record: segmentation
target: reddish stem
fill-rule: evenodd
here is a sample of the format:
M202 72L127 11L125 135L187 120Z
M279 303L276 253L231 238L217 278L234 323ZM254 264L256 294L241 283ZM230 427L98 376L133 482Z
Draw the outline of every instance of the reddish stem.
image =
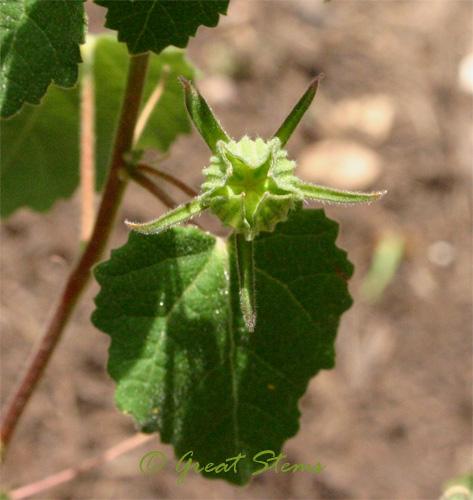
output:
M149 54L143 54L130 58L127 83L114 145L108 177L92 235L80 259L70 275L55 311L38 346L27 363L26 370L7 405L7 410L2 422L0 435L3 449L5 450L27 403L42 375L81 294L90 277L91 268L100 258L107 242L127 182L121 172L125 167L124 154L131 149L134 131L139 111L149 58Z
M156 437L155 435L136 434L130 438L107 450L101 454L95 457L87 459L76 467L68 468L58 473L52 475L34 483L21 487L10 492L9 495L12 500L20 500L43 492L54 487L74 479L81 474L101 465L117 457L134 449L147 441Z
M166 206L169 208L177 207L177 202L170 196L158 186L154 183L147 177L138 171L131 167L128 171L130 178L152 194Z
M153 175L161 178L174 185L179 188L183 192L191 197L197 197L198 193L186 184L178 179L172 175L158 169L145 164L138 164L135 168L139 171L147 172Z

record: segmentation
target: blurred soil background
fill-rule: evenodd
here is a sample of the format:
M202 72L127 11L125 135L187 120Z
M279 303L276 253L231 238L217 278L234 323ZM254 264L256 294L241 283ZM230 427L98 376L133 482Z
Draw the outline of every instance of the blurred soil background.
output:
M193 499L434 499L440 496L444 482L471 469L472 437L472 348L471 203L473 55L472 38L473 3L462 1L360 1L324 3L312 0L231 0L228 14L215 29L200 28L189 44L189 57L202 71L198 84L229 133L236 139L245 134L269 139L316 74L326 74L312 106L287 147L303 179L347 189L388 189L383 200L370 206L326 207L327 215L340 223L339 243L357 268L349 287L356 303L343 317L337 341L337 366L313 379L299 405L302 413L300 432L283 447L290 462L326 465L319 474L262 473L248 487L238 488L191 474L178 486L172 447L160 444L159 437L71 482L36 496L45 499L133 499L156 498ZM132 420L116 411L113 400L114 384L105 371L109 338L93 328L89 320L98 287L94 282L83 298L14 437L3 472L4 486L18 487L84 461L136 433ZM47 319L77 254L80 204L76 195L72 200L60 202L45 216L21 209L2 225L2 398L4 402ZM203 140L195 134L179 139L161 166L198 188L209 154ZM122 246L128 235L122 219L149 220L164 209L140 188L129 187L110 247ZM152 450L162 450L168 459L165 468L151 476L139 472L140 457ZM100 31L105 9L87 2L91 31ZM201 223L221 232L213 218L207 215ZM377 265L369 272L375 254Z

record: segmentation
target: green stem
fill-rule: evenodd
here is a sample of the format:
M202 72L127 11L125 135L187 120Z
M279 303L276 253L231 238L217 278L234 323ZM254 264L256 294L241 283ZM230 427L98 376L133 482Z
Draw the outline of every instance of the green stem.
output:
M95 211L94 202L95 170L95 120L94 122L95 110L94 86L92 76L89 71L85 71L82 81L81 96L81 124L80 129L81 147L80 170L81 210L81 243L85 245L90 238L93 230Z
M241 307L245 322L247 327L250 332L254 332L256 321L255 272L254 266L253 241L247 241L242 233L236 233L235 238L236 254L240 288L240 299Z
M27 363L27 368L8 402L0 433L3 451L5 450L28 401L36 387L80 297L90 277L92 266L100 259L110 234L127 182L121 172L125 167L124 154L131 150L134 131L140 107L149 58L149 53L131 57L128 73L128 78L117 131L107 180L92 235L77 264L70 274L55 311L38 346Z

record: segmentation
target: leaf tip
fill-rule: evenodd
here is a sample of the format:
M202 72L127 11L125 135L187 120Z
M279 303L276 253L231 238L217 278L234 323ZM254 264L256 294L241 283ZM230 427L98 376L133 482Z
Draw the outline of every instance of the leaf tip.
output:
M309 86L310 87L314 89L315 92L318 88L319 82L326 77L324 73L320 73L319 75L314 78Z

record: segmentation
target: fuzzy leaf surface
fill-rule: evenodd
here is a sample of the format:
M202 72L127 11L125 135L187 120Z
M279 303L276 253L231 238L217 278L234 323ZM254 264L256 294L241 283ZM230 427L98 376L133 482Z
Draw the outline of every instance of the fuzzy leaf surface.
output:
M0 67L0 116L5 117L11 116L21 109L24 103L38 104L47 91L48 86L52 83L65 88L71 88L76 84L78 77L78 65L81 61L79 44L83 43L86 29L86 21L83 4L84 0L73 1L65 0L46 1L42 0L2 0L0 4L0 44L1 48Z
M341 314L352 305L346 282L353 270L344 252L335 246L339 225L325 217L323 210L306 210L293 213L289 221L279 224L274 232L262 234L254 240L258 316L255 331L250 334L247 330L241 313L233 245L194 228L176 227L156 235L132 233L124 246L112 252L111 259L95 268L95 276L101 286L92 319L97 328L111 336L108 371L117 384L116 401L121 412L132 415L143 432L160 432L162 441L173 444L178 459L191 450L193 459L203 466L209 463L219 464L240 453L245 456L238 463L236 470L202 473L237 484L246 484L262 465L253 461L254 455L267 449L279 454L284 442L298 432L300 412L297 403L306 390L309 380L320 370L334 367L334 342Z
M209 27L215 27L218 23L220 14L225 14L228 7L229 0L213 0L209 1L195 0L176 1L172 0L149 0L145 1L123 0L94 0L96 4L108 8L105 27L118 31L118 40L126 43L131 54L138 54L150 51L159 53L165 48L171 45L182 48L186 47L190 36L195 36L198 27L202 25Z

